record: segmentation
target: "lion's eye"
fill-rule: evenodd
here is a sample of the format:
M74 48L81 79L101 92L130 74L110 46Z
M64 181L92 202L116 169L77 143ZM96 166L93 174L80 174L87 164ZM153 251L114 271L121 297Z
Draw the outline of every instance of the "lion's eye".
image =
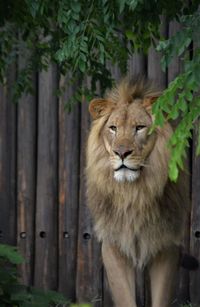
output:
M136 127L136 131L139 131L147 127L144 125L139 125L137 126Z
M117 127L113 125L109 127L110 130L114 132L118 131L117 130Z

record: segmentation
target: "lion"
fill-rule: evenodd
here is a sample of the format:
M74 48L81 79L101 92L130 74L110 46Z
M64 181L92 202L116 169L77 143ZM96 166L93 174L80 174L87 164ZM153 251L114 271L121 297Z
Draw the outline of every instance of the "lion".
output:
M93 121L89 135L86 154L87 165L86 170L88 204L94 220L94 228L98 239L102 244L102 256L114 302L117 307L136 307L135 280L135 269L147 267L149 272L152 307L167 307L171 305L180 258L180 249L182 242L187 210L184 199L184 176L181 175L175 184L168 179L168 166L170 154L167 144L173 132L171 125L166 121L163 127L158 127L150 134L149 130L154 120L151 109L153 104L161 93L153 88L152 83L143 78L125 78L113 89L106 94L104 98L96 98L91 101L89 108Z

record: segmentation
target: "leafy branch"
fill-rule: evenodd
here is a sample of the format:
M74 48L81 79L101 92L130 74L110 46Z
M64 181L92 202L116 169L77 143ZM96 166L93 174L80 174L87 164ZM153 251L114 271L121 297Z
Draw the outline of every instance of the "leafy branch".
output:
M196 37L197 33L200 29L200 17L198 12L193 15L185 16L180 18L180 22L182 25L182 29L171 38L165 41L161 41L156 49L164 53L161 63L164 71L174 57L175 56L182 56L185 52L184 61L184 67L183 72L172 81L154 106L153 111L155 118L154 129L156 125L163 125L166 117L167 120L174 120L179 118L180 122L170 140L169 145L171 152L171 159L169 165L169 175L172 180L176 181L178 174L178 168L183 169L184 166L183 161L186 155L186 150L189 145L189 141L192 137L192 132L195 123L200 116L200 98L199 94L200 84L200 77L199 73L200 69L200 48L196 47L193 51L193 55L191 59L188 55L187 50L188 47ZM197 150L197 154L200 154L200 140L198 140Z
M39 307L58 306L59 303L61 307L62 306L69 306L69 302L65 299L63 295L54 291L45 291L22 285L18 282L17 266L25 261L16 248L12 246L0 244L0 301L2 307L10 306L23 307Z
M72 304L61 294L57 292L53 291L46 291L23 285L19 283L18 278L17 270L17 266L25 261L19 252L16 247L0 244L0 297L1 307L15 306L16 307L59 307L92 307L88 304L83 304L75 305L77 304Z
M168 119L180 118L180 123L169 145L172 151L172 156L169 168L170 179L176 180L178 173L178 168L182 167L185 150L192 135L191 130L193 129L195 120L199 117L199 110L198 89L200 84L199 73L200 53L198 47L193 51L193 42L198 41L198 36L200 29L200 16L198 10L199 0L192 0L188 6L187 1L179 0L174 1L166 0L88 0L33 0L7 1L3 0L0 5L0 81L5 83L7 73L11 64L15 63L21 52L21 44L29 55L24 66L17 69L18 78L14 88L14 97L15 101L19 100L22 94L32 92L32 76L34 72L47 69L50 63L56 63L62 75L70 74L71 82L79 84L81 89L67 106L69 110L73 104L75 99L79 99L83 92L84 77L89 75L91 82L90 94L95 93L98 85L102 93L113 84L111 72L107 63L116 64L125 75L127 69L127 65L130 55L137 51L147 52L150 46L158 41L157 51L163 54L161 64L164 71L176 55L184 62L184 70L169 86L160 98L154 108L156 119L156 124L163 124L164 113ZM181 30L167 40L163 40L159 30L161 22L161 15L169 22L176 19L181 25ZM196 149L199 153L200 143ZM188 56L188 47L190 51Z

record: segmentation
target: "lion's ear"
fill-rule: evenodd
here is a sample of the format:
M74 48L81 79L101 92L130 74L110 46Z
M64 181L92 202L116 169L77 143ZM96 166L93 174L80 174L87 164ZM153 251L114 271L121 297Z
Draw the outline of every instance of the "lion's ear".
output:
M148 110L150 110L153 104L158 98L160 95L156 96L148 97L144 98L144 99L142 103L143 106Z
M89 111L93 119L96 119L103 116L111 111L113 103L109 101L109 100L97 98L98 99L93 99L90 103L89 107Z

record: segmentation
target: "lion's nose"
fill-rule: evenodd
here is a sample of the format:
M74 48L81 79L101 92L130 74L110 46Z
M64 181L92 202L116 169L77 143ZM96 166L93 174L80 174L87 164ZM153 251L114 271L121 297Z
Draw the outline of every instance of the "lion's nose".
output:
M117 155L123 160L133 152L133 150L127 150L122 148L118 148L120 149L114 150L115 155L116 154Z

